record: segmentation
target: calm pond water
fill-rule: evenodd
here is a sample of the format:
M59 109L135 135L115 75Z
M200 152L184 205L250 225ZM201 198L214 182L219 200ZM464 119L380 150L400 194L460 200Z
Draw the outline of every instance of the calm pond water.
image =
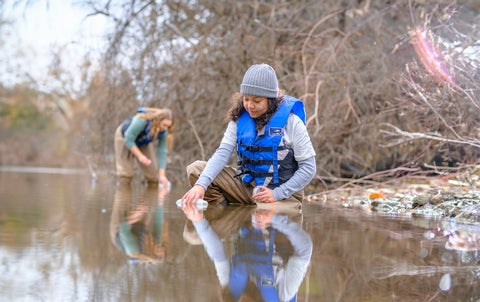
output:
M444 221L419 217L395 217L322 204L305 204L301 213L264 212L260 214L273 216L271 227L260 230L252 227L252 220L259 223L262 217L253 215L253 209L244 207L208 208L205 213L208 224L203 225L201 238L175 203L187 187L175 186L164 199L158 197L158 189L146 187L138 183L117 186L114 177L106 176L93 183L88 174L77 171L16 171L2 170L0 174L0 301L225 301L228 293L249 296L251 301L261 301L260 287L266 297L290 298L294 294L298 301L477 301L480 297L480 282L479 253L467 246L480 232L475 226L460 226Z

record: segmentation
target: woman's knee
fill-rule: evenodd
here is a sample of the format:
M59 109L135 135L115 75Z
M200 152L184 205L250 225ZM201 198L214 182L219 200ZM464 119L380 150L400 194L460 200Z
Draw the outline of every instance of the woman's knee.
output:
M204 169L206 165L206 163L205 161L197 160L190 164L186 167L187 176L191 185L193 185L199 177L201 173Z
M198 160L193 162L186 167L187 175L195 175L198 177L204 169L206 164L206 162L204 161Z

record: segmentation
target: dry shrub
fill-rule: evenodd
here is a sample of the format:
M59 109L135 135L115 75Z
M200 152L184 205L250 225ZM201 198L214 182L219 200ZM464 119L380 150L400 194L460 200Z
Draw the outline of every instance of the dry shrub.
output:
M202 1L126 1L92 8L92 13L111 16L116 22L105 57L104 74L108 75L98 98L94 89L86 96L96 102L90 121L90 131L96 134L95 144L106 144L104 148L96 148L103 156L114 152L109 145L115 128L123 116L139 105L164 106L173 108L177 125L175 144L170 160L175 177L184 178L183 168L194 159L207 159L218 145L226 125L224 115L228 108L230 95L238 90L243 74L250 64L264 62L270 64L277 70L281 88L305 101L308 118L308 126L317 154L318 177L327 184L345 178L367 177L378 171L393 171L399 167L415 168L431 161L444 146L444 142L426 137L420 140L408 139L405 133L437 133L465 141L467 127L477 114L476 100L470 89L478 92L478 75L470 76L466 65L456 65L454 69L463 91L446 85L440 86L419 64L410 33L420 26L440 36L449 31L462 41L472 33L471 43L479 40L475 26L453 27L460 21L473 24L478 14L463 14L469 10L478 11L473 1L460 4L454 1L371 1L367 0L319 1ZM475 160L475 152L459 153L469 155L461 159ZM427 102L420 96L419 91L424 91ZM441 108L436 114L432 108Z

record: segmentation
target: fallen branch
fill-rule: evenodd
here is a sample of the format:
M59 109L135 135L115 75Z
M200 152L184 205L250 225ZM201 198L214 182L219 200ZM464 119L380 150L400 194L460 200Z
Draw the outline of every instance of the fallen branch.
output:
M392 129L390 130L381 129L379 132L382 134L393 137L397 136L398 138L394 140L389 143L379 145L382 147L391 147L414 140L425 139L436 141L452 143L456 144L474 146L472 147L480 148L480 143L476 140L472 140L452 139L444 137L439 134L435 133L426 133L412 132L404 131L395 126L391 124L383 124L383 126Z

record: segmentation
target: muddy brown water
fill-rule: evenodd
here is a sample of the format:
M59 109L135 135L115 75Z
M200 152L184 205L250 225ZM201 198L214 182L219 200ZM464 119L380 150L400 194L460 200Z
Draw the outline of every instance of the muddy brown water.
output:
M252 301L263 301L259 288L273 288L280 299L296 295L297 301L478 301L480 297L480 281L479 252L468 245L479 237L480 231L476 226L460 225L434 218L390 216L356 209L346 209L333 203L315 204L305 203L301 212L273 212L275 224L254 236L252 224L253 209L242 207L209 207L204 213L214 237L200 238L175 202L187 188L176 184L164 199L159 198L157 188L147 187L135 182L129 185L118 185L112 176L104 176L93 182L88 173L78 170L32 169L3 169L0 173L0 301L227 301L229 296L249 296ZM261 274L263 287L250 280ZM271 294L262 296L267 300L274 301Z

